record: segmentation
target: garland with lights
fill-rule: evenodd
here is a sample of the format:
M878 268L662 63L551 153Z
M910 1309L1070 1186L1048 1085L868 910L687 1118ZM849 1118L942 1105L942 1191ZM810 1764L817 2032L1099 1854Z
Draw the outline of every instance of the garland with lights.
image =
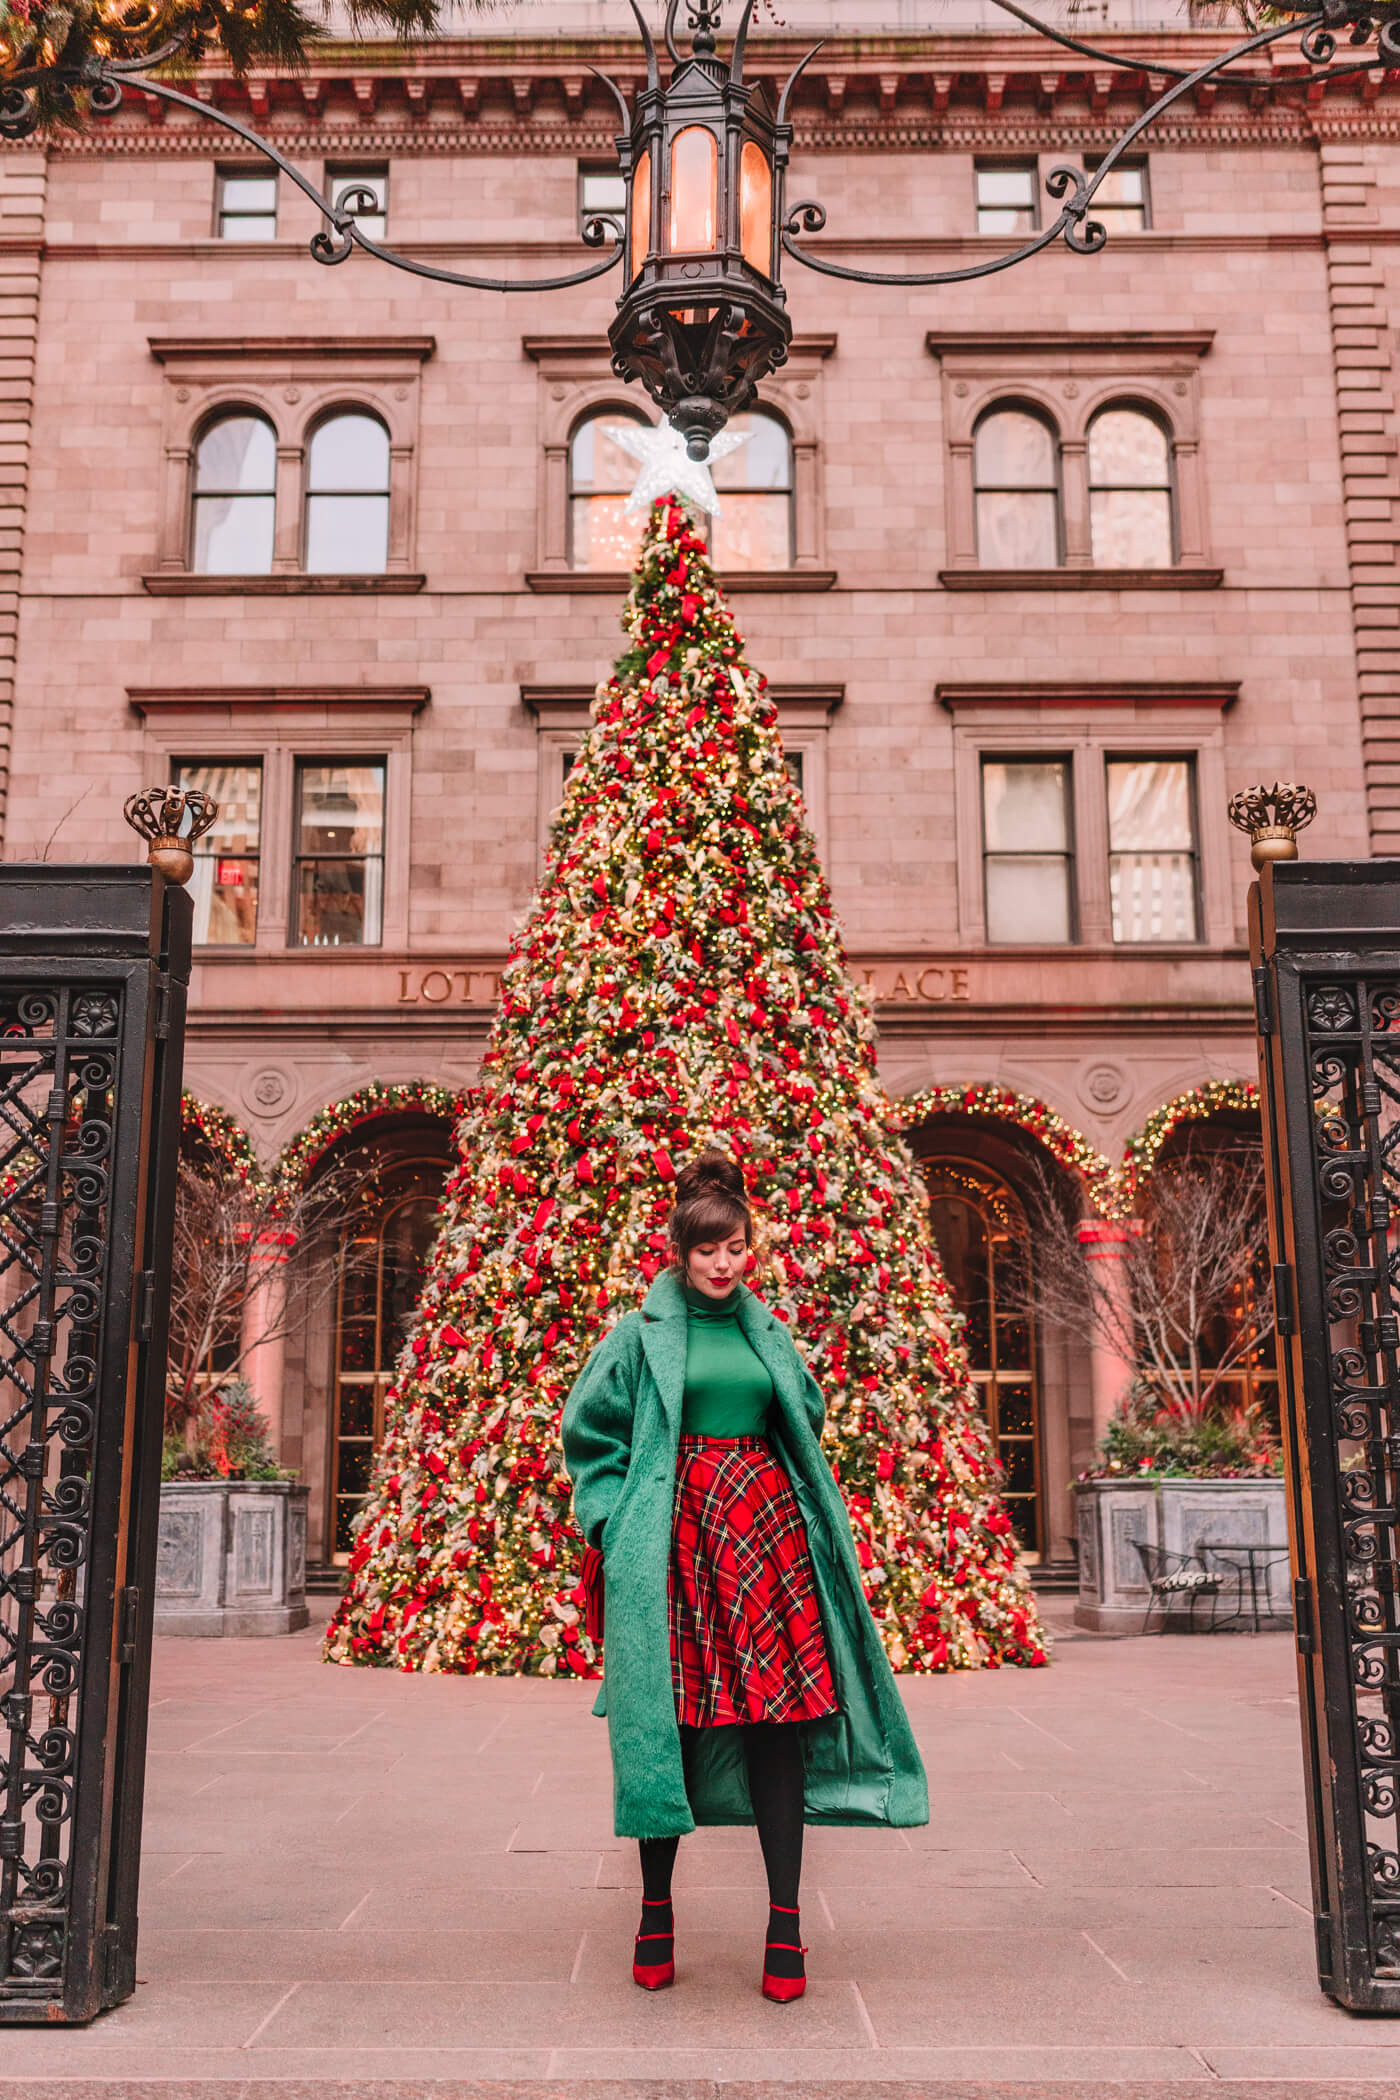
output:
M470 1104L470 1090L454 1090L425 1080L390 1083L371 1081L342 1099L327 1105L287 1144L274 1169L280 1178L296 1186L304 1183L318 1161L331 1146L363 1125L387 1115L415 1111L451 1123L454 1129Z
M197 1161L210 1160L223 1173L245 1180L260 1178L263 1171L247 1132L227 1111L205 1102L186 1089L181 1096L181 1153Z
M1142 1181L1149 1177L1165 1142L1185 1122L1208 1119L1222 1112L1260 1113L1260 1094L1256 1082L1244 1080L1212 1081L1185 1091L1158 1108L1126 1146L1118 1177L1129 1201Z
M349 1586L326 1638L330 1660L427 1671L597 1675L601 1653L584 1630L575 1533L558 1434L561 1405L590 1349L620 1314L638 1303L664 1262L677 1163L707 1142L722 1145L746 1167L762 1238L758 1289L789 1326L828 1399L828 1449L850 1511L868 1599L895 1666L922 1671L1045 1661L1042 1635L929 1227L925 1189L878 1080L871 1014L850 973L800 794L786 774L774 705L751 670L690 517L670 496L653 505L623 619L628 640L567 781L536 900L513 940L478 1090L461 1122L429 1271L387 1401L386 1429L351 1553Z
M1109 1160L1078 1130L1041 1099L991 1084L970 1085L934 1085L895 1102L895 1126L904 1132L938 1114L952 1114L1009 1123L1033 1137L1062 1165L1082 1180L1097 1211L1105 1217L1116 1215L1126 1207L1119 1174Z

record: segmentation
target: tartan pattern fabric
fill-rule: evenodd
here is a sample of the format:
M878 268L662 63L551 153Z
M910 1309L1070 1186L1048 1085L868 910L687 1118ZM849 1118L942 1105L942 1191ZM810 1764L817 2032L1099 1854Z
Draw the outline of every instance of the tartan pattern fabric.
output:
M720 1439L682 1436L679 1449L668 1598L673 1686L680 1725L698 1727L814 1720L838 1711L803 1521L789 1481L764 1438Z

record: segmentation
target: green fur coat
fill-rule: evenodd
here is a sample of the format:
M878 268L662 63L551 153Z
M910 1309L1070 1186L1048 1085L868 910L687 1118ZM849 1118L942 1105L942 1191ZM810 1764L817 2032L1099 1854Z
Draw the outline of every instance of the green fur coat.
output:
M687 1348L686 1304L678 1277L668 1270L652 1286L641 1309L625 1315L590 1355L566 1403L561 1431L577 1521L587 1543L603 1548L605 1570L605 1684L594 1711L608 1716L617 1835L640 1838L687 1833L698 1825L752 1822L739 1729L696 1730L693 1751L684 1764L671 1679L667 1594L674 1492ZM845 1507L819 1441L825 1405L786 1328L753 1293L740 1285L738 1315L743 1332L773 1378L770 1440L789 1477L805 1523L828 1649L841 1709L836 1716L802 1725L806 1771L806 1819L812 1823L914 1825L928 1821L927 1785L918 1749L864 1592Z

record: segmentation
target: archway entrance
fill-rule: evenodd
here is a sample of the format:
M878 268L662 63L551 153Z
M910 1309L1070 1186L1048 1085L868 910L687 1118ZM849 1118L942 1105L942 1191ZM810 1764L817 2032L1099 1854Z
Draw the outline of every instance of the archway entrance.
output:
M1030 1258L1030 1238L1023 1206L1009 1184L985 1165L971 1160L942 1156L924 1161L932 1229L954 1302L966 1321L964 1336L972 1374L1005 1476L1004 1501L1024 1554L1038 1559L1045 1551L1036 1337L1017 1285Z
M407 1322L415 1304L435 1224L444 1171L442 1159L410 1158L382 1166L368 1205L357 1213L345 1233L334 1330L333 1439L331 1478L331 1559L342 1564L349 1558L352 1524L368 1489L373 1457L383 1435L385 1401Z

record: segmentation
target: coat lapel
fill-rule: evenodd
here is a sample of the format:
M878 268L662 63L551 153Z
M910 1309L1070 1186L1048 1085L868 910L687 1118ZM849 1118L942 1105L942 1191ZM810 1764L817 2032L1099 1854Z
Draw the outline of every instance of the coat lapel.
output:
M670 1426L678 1434L683 1409L687 1335L685 1302L680 1284L673 1272L667 1269L660 1274L649 1290L641 1308L643 1350Z

